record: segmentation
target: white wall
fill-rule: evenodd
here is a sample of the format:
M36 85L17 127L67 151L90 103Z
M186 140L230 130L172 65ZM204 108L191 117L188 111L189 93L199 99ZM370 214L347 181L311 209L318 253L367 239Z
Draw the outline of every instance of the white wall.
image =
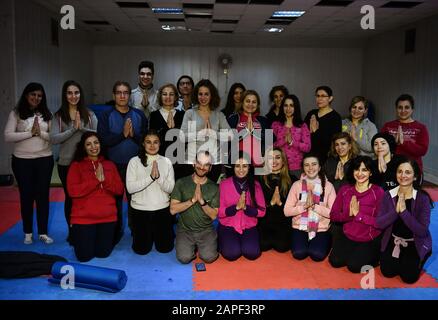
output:
M3 115L0 125L3 131L9 113L15 106L25 86L30 82L41 82L45 89L48 100L48 105L52 112L56 111L60 106L62 84L65 80L72 79L77 80L84 88L87 101L91 101L92 83L92 39L84 32L73 30L59 31L59 46L54 46L51 42L51 17L59 20L60 14L53 13L29 0L2 1L1 10L0 34L4 45L1 51L1 100L0 109ZM4 143L1 138L0 147L0 174L11 173L10 166L10 156L13 145Z
M408 93L414 96L415 102L414 118L423 123L428 127L430 138L429 150L424 160L425 173L428 180L438 183L438 141L438 127L436 123L438 116L438 35L438 18L436 16L395 31L386 33L371 40L366 47L364 54L364 94L375 103L377 123L380 128L384 122L395 119L395 100L401 93ZM416 53L404 54L404 31L411 28L416 28Z
M209 78L218 88L224 105L226 98L225 91L234 82L243 82L248 89L256 89L261 96L263 112L268 112L268 94L273 85L284 84L301 99L303 109L307 111L314 107L314 89L319 85L328 85L332 87L336 99L333 106L344 114L348 109L347 105L352 96L361 93L362 65L362 49L356 48L290 48L286 49L274 48L171 47L159 46L150 47L144 46L118 46L96 45L94 49L94 64L93 68L94 90L94 102L100 103L110 100L112 85L117 80L127 80L134 88L137 84L137 65L142 60L152 60L155 64L155 84L157 88L167 82L176 82L181 74L190 74L196 82L202 78ZM217 57L224 52L230 54L234 60L229 73L228 86L222 69L218 66Z
M17 94L19 96L28 82L42 82L48 98L48 104L51 111L55 111L59 108L62 84L65 80L74 79L81 83L86 91L86 96L90 99L92 76L91 70L92 66L92 42L86 33L74 30L63 30L59 28L59 46L53 45L51 39L51 18L59 19L61 15L50 12L46 9L28 0L19 0L15 2L16 32L16 56Z

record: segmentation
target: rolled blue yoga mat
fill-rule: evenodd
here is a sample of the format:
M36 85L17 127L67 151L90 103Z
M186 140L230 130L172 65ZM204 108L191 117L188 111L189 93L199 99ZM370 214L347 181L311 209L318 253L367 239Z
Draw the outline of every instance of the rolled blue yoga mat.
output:
M48 281L55 284L60 284L62 279L69 272L61 272L61 268L64 266L70 266L74 268L74 276L75 286L85 288L103 291L113 293L120 291L125 287L127 280L127 276L125 272L121 270L107 268L87 265L77 263L59 262L55 262L52 267L52 274L53 278L49 278Z

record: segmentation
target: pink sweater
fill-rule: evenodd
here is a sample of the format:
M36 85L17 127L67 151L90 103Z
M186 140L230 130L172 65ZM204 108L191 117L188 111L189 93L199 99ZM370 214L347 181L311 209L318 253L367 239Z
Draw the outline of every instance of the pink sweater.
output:
M237 191L234 185L232 176L221 182L219 187L220 197L220 206L218 212L218 218L221 225L225 226L232 227L240 234L242 234L244 230L257 226L258 217L263 217L265 214L265 200L261 186L259 182L255 180L255 196L257 205L258 205L256 217L250 217L245 214L243 210L238 210L236 214L232 216L227 216L225 212L228 207L237 205L240 195ZM247 206L251 205L249 190L246 193Z
M300 128L293 126L292 128L288 128L283 124L277 121L275 121L272 125L273 132L277 140L274 144L275 147L279 147L283 149L286 155L288 162L289 170L297 170L301 169L301 163L303 158L303 154L310 151L311 145L310 131L304 122ZM291 131L291 137L293 141L292 145L289 145L286 140L287 131Z
M380 187L374 184L367 190L361 193L357 191L354 185L347 184L340 188L330 214L332 221L345 222L343 228L344 234L351 240L358 242L368 242L380 235L381 230L376 228L376 216L384 194L384 190ZM359 213L354 217L349 215L351 198L355 195L359 203Z
M299 196L302 191L302 180L300 180L295 182L292 186L290 190L285 204L284 211L285 216L292 216L292 227L299 230L300 221L301 217L301 213L304 212L303 203L299 200ZM324 195L323 202L319 204L315 204L315 212L320 216L320 220L318 224L318 232L324 232L328 230L330 223L330 211L334 202L336 197L336 193L333 185L327 180L326 181L324 191Z

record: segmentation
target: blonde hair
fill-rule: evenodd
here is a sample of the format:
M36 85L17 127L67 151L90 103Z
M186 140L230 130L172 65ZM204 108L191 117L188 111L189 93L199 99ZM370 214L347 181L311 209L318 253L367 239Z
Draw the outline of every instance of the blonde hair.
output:
M288 163L287 158L284 152L281 148L277 147L273 147L273 148L268 149L265 154L265 170L266 174L263 177L263 181L266 186L270 189L271 189L271 187L268 182L268 176L270 171L267 167L268 163L268 157L271 152L277 151L280 153L283 164L283 166L280 171L280 192L282 196L286 198L289 192L290 188L292 184L292 181L289 175Z

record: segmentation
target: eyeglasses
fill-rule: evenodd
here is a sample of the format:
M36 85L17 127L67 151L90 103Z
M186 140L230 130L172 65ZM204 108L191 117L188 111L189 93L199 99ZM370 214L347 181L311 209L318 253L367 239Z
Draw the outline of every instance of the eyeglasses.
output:
M122 96L123 95L130 95L130 92L128 91L116 91L115 94L116 95Z
M315 95L316 98L327 98L330 96L326 95Z
M182 86L187 85L191 85L191 82L189 81L182 81L178 84Z

